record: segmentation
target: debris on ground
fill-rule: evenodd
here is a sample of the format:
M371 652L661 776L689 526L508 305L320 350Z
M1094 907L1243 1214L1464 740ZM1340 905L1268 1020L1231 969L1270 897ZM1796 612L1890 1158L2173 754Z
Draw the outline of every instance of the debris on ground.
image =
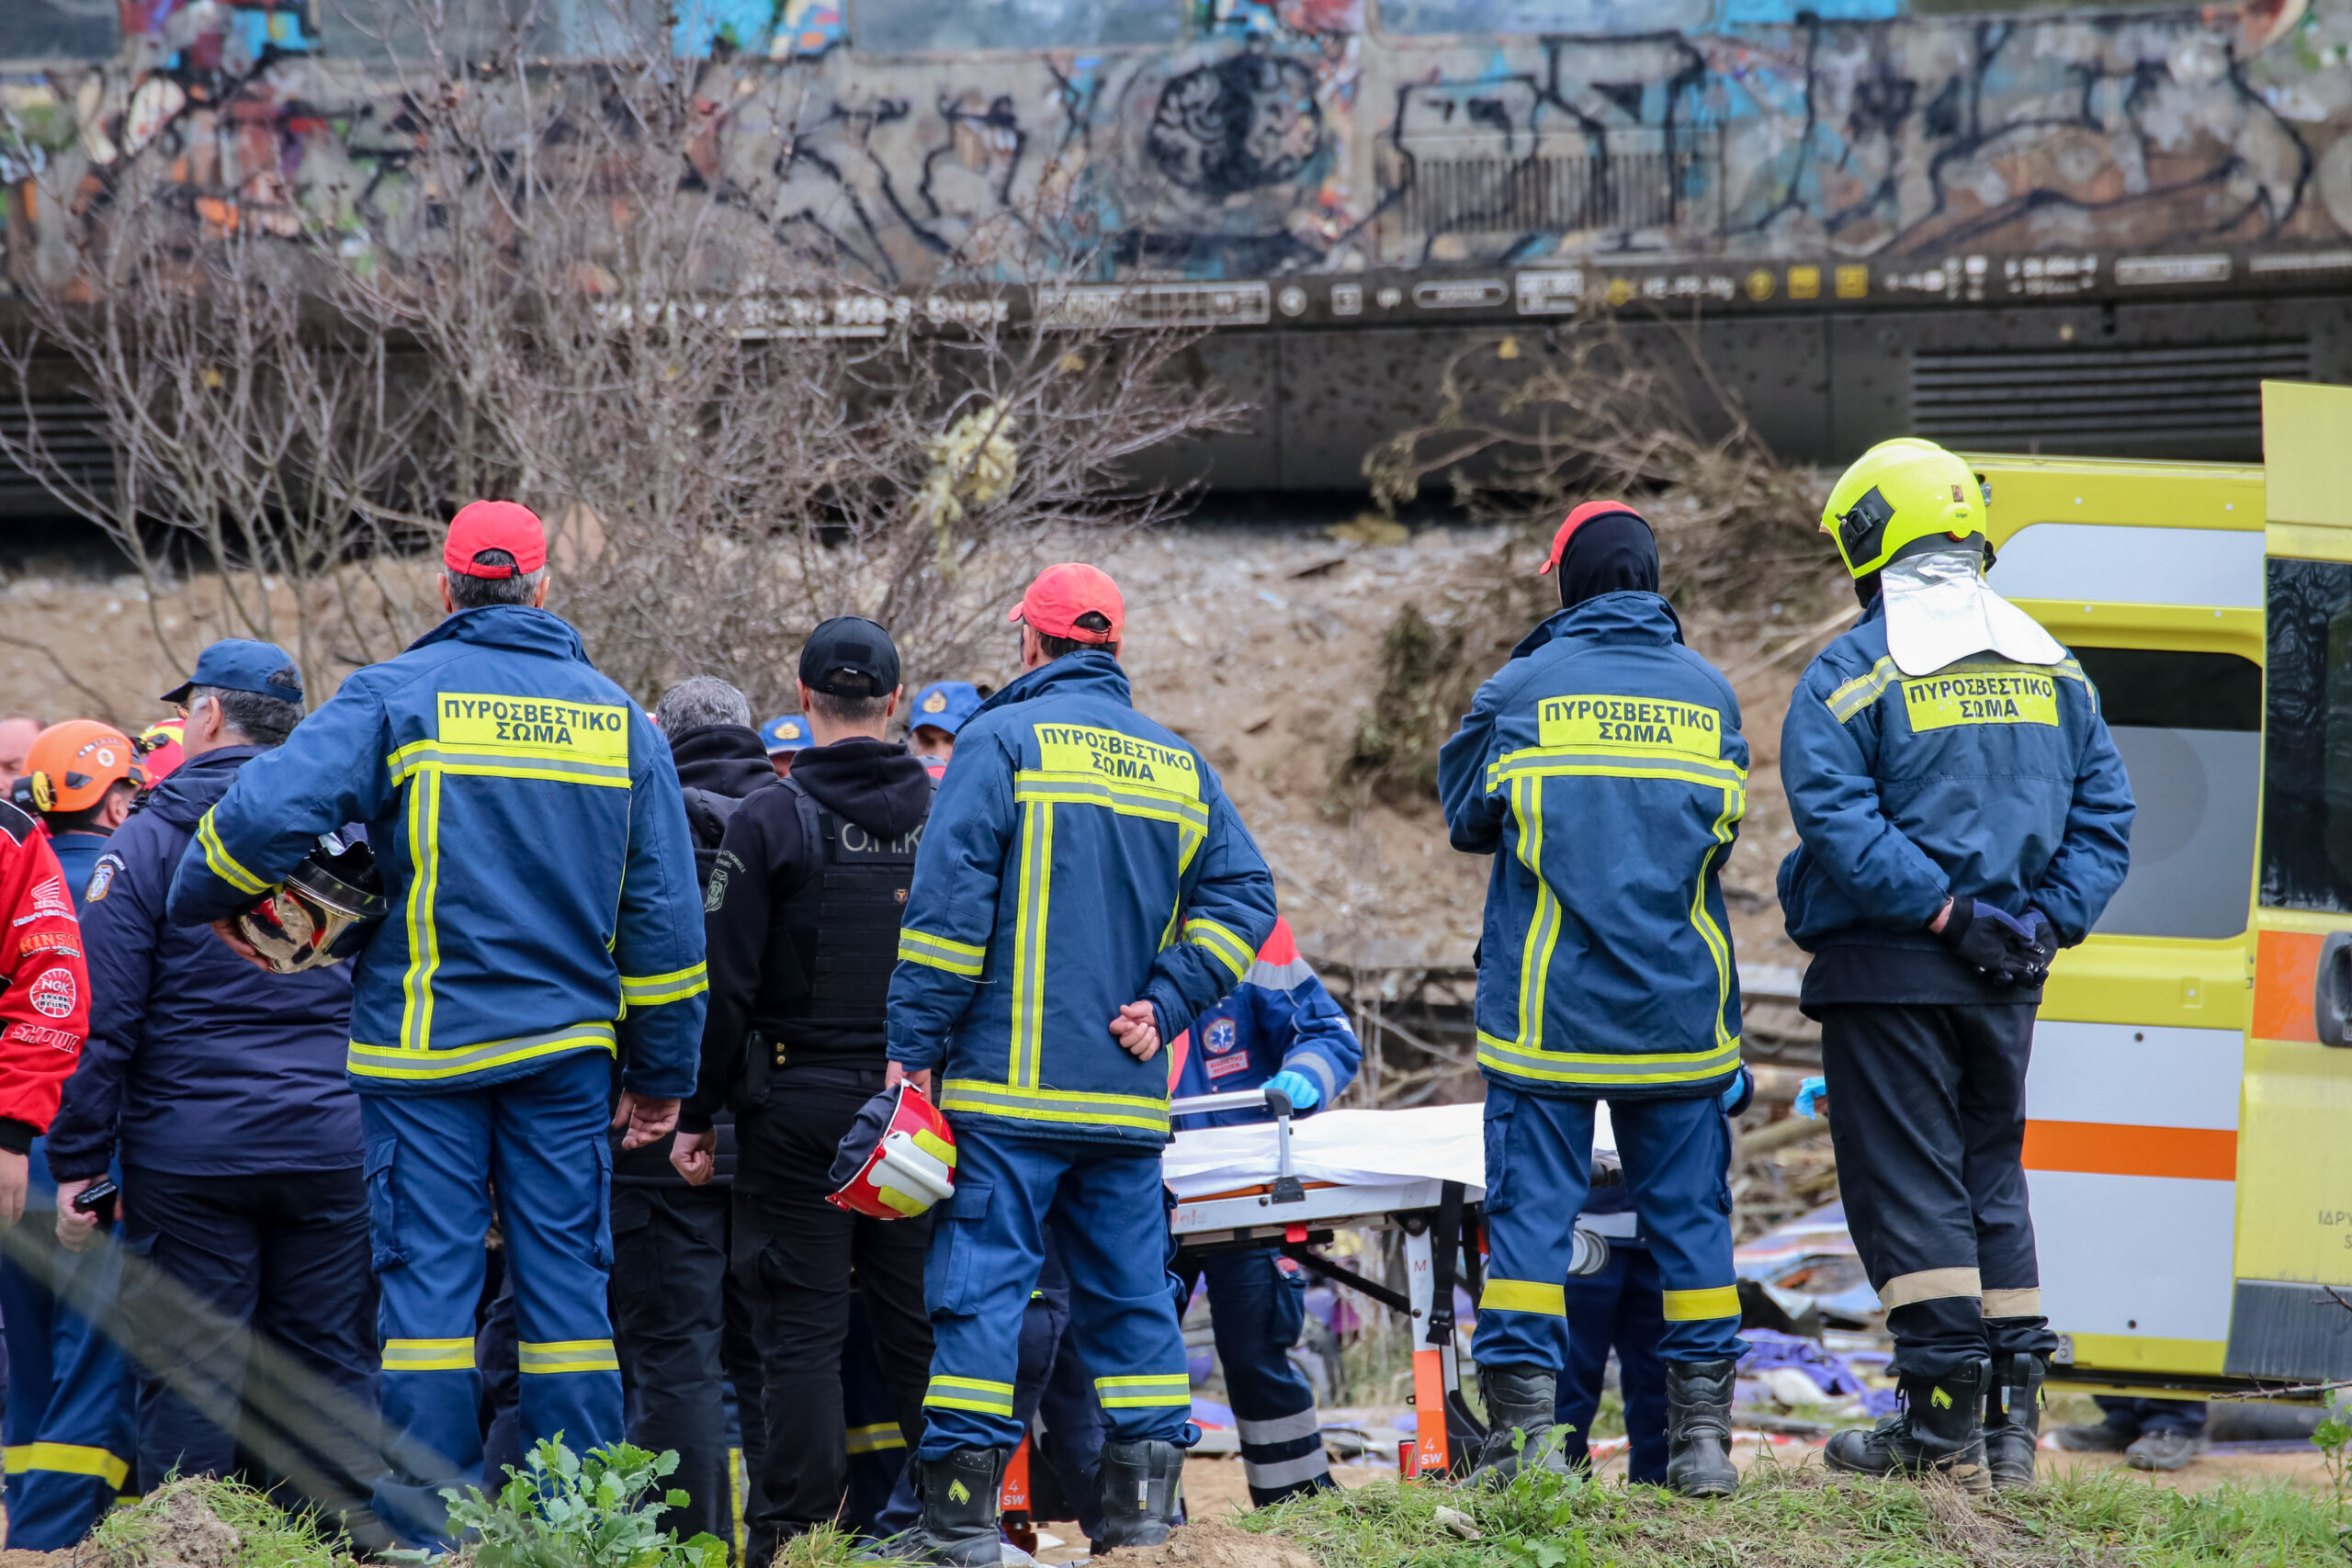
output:
M1314 1558L1277 1537L1250 1533L1216 1520L1181 1526L1159 1546L1122 1548L1092 1558L1091 1562L1104 1568L1320 1568Z

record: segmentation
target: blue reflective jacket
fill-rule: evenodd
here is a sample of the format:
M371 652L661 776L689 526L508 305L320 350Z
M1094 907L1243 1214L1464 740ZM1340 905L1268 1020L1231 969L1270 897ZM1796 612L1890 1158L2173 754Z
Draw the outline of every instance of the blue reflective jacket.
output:
M961 732L918 852L888 1000L889 1055L911 1070L944 1067L936 1089L951 1122L979 1121L996 1132L1163 1145L1169 1134L1166 1060L1136 1061L1107 1027L1122 1005L1148 999L1166 1043L1243 977L1276 920L1271 874L1210 768L1184 740L1133 710L1126 676L1108 652L1081 649L1023 675L992 696Z
M245 765L230 792L199 823L171 891L170 918L182 925L223 917L288 874L322 833L351 820L367 823L391 908L356 964L349 1071L356 1087L371 1093L436 1093L526 1076L569 1052L617 1050L626 1085L652 1098L684 1096L695 1087L706 998L702 903L681 791L667 747L634 702L590 664L574 629L547 611L504 604L455 614L398 657L356 672L278 748Z
M1744 811L1747 750L1733 690L1713 665L1683 646L1672 608L1657 594L1625 591L1594 597L1542 623L1477 694L1472 711L1441 751L1438 781L1454 848L1495 856L1486 907L1476 1003L1479 1066L1489 1079L1527 1092L1579 1097L1691 1096L1720 1091L1739 1067L1741 1011L1729 928L1718 879Z
M2039 907L2068 946L2082 942L2125 876L2133 797L2090 682L2072 658L2054 667L2016 665L1989 655L1962 660L1924 678L1905 679L1889 656L1882 604L1823 651L1801 679L1783 724L1780 767L1801 846L1783 860L1777 883L1790 937L1808 952L1849 942L1885 942L1887 933L1933 946L1924 931L1948 897L1985 899L2015 916Z
M235 955L207 925L178 925L165 916L165 896L198 823L264 749L241 745L209 751L180 765L102 846L85 886L83 922L93 994L90 1034L46 1142L47 1163L62 1180L103 1175L119 1151L123 1163L162 1172L207 1176L356 1168L363 1161L359 1103L344 1077L354 981L349 964L285 976L267 975Z
M1321 1090L1317 1109L1329 1108L1357 1075L1362 1048L1341 1010L1298 950L1287 922L1280 920L1236 989L1197 1018L1189 1034L1174 1047L1182 1057L1173 1091L1178 1097L1234 1092L1258 1088L1283 1070L1299 1071ZM1246 1123L1267 1119L1262 1108L1179 1117L1179 1130Z

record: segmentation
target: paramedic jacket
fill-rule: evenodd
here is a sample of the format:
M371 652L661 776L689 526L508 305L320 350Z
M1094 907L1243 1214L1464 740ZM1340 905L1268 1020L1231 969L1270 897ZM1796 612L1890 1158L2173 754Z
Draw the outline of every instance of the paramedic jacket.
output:
M961 731L918 852L888 998L888 1055L910 1071L937 1067L940 1105L952 1122L1015 1136L1064 1137L1162 1147L1169 1136L1166 1061L1138 1062L1117 1043L1107 1025L1125 1003L1149 1000L1162 1042L1171 1041L1246 975L1276 919L1271 874L1213 772L1187 743L1132 709L1127 678L1108 650L1080 649L1021 676L992 696Z
M575 631L552 613L521 605L496 605L455 614L393 660L356 671L278 748L245 765L227 795L199 823L172 889L168 914L175 924L222 918L288 874L322 833L349 820L365 823L386 884L390 912L356 961L349 1075L363 1093L431 1095L530 1076L561 1054L617 1050L625 1085L650 1099L682 1097L694 1089L706 993L702 904L679 783L667 748L639 707L590 664Z
M2066 947L2082 942L2125 876L2133 807L2127 777L2087 677L2071 657L2055 666L2021 666L1986 655L1962 660L1923 678L1905 679L1889 656L1883 600L1817 657L1800 682L1784 720L1780 766L1800 845L1780 866L1778 889L1791 939L1816 955L1803 985L1805 1008L1838 1002L1952 1003L2030 1001L2037 991L1991 987L1925 929L1947 897L1984 899L2016 916L2039 908Z
M1355 1077L1361 1061L1361 1046L1342 1011L1298 951L1287 920L1278 919L1272 933L1237 987L1195 1021L1190 1033L1171 1047L1177 1057L1173 1092L1178 1098L1258 1089L1283 1070L1296 1071L1311 1080L1321 1093L1317 1108L1329 1108ZM1179 1117L1178 1131L1266 1121L1267 1112L1258 1108Z
M1747 750L1732 687L1710 663L1683 646L1678 619L1661 596L1624 590L1591 598L1544 621L1476 694L1472 711L1441 751L1438 781L1454 849L1495 855L1485 912L1476 1005L1479 1066L1490 1080L1528 1093L1617 1099L1719 1093L1739 1067L1740 1001L1719 874L1744 812Z
M174 925L164 914L167 889L198 823L264 747L231 746L206 752L172 773L107 841L87 884L83 920L95 990L91 1033L47 1141L47 1162L60 1181L103 1176L118 1148L129 1165L169 1174L221 1176L356 1168L363 1159L359 1104L344 1076L354 981L349 964L284 976L264 973L232 953L207 925Z

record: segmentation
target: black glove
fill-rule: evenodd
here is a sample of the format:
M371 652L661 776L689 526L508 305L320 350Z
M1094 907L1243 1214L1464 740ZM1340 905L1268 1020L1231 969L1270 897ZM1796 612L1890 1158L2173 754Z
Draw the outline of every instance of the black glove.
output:
M2048 942L2050 953L2055 953L2055 937L2040 911L2030 911L2023 922L1985 900L1955 898L1939 937L1945 946L1996 984L2007 987L2037 985L2048 968L2041 943Z

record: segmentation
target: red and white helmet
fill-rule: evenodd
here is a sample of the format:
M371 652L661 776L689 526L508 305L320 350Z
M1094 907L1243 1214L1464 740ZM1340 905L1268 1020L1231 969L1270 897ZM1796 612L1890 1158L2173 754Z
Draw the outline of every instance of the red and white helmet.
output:
M951 1194L957 1156L954 1134L939 1111L910 1080L882 1091L868 1101L839 1145L830 1177L839 1187L827 1200L840 1209L885 1220L918 1215Z

